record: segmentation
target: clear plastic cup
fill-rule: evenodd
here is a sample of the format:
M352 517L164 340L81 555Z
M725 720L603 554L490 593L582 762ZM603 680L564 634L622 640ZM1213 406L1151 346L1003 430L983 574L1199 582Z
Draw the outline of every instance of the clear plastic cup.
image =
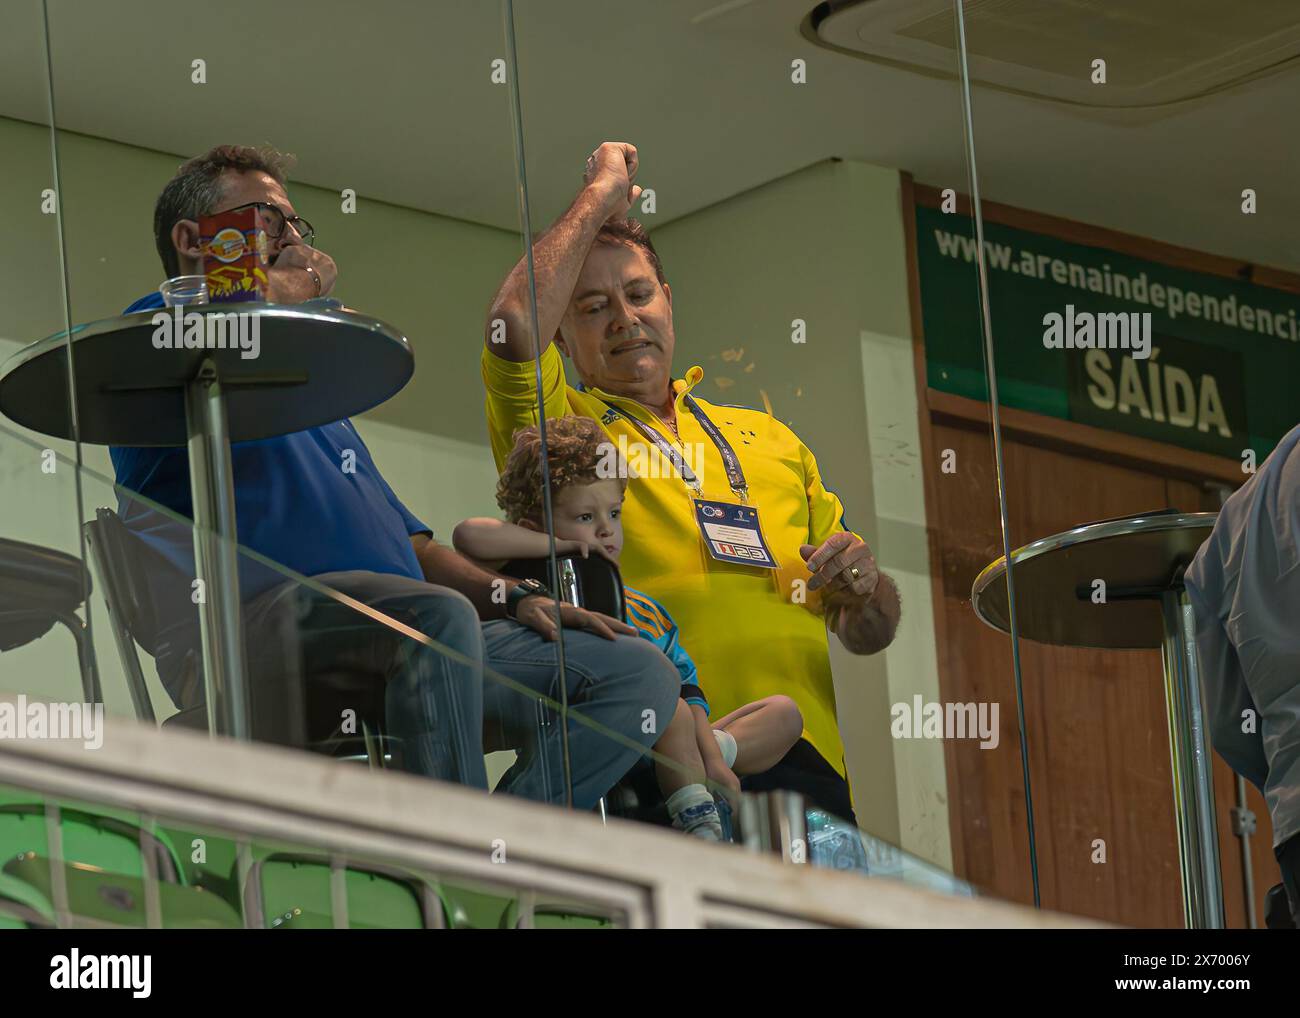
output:
M205 275L182 275L167 280L158 288L167 307L182 306L193 304L205 304L209 302Z

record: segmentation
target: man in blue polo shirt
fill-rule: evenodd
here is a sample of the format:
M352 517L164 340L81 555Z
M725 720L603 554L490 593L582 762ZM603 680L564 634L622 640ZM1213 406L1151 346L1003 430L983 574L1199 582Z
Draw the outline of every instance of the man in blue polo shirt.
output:
M349 420L288 435L231 446L239 543L376 611L368 615L240 555L240 583L253 707L278 700L264 694L297 673L308 688L344 670L374 673L385 683L386 729L398 742L402 767L431 776L486 788L482 750L514 748L521 756L499 787L530 798L564 801L558 725L538 725L535 693L559 699L556 655L546 642L555 639L556 602L526 584L481 569L433 539L430 529L407 509L383 478ZM678 695L677 673L665 657L621 621L561 604L569 705L624 740L582 724L570 725L569 742L574 805L589 809L659 736L642 722L646 711L668 718ZM296 304L331 293L338 273L332 258L312 246L312 227L296 215L284 189L283 157L273 151L222 145L184 164L160 195L155 210L155 239L167 277L202 272L197 219L201 215L255 205L271 238L270 300ZM189 599L194 557L189 529L124 493L119 509L127 525L147 542L162 562L149 570L155 603L165 615L153 650L160 677L178 707L201 703L203 688L196 617ZM118 485L192 520L193 516L185 448L112 448ZM436 651L393 626L393 621L417 630L446 650ZM129 306L128 312L163 306L156 291ZM524 691L513 690L491 676L504 675Z

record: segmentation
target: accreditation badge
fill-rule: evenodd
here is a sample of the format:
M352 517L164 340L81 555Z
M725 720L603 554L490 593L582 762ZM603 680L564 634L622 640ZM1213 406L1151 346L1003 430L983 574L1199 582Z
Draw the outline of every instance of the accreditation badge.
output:
M705 544L714 560L773 569L778 568L763 538L756 508L750 505L693 498L695 516Z

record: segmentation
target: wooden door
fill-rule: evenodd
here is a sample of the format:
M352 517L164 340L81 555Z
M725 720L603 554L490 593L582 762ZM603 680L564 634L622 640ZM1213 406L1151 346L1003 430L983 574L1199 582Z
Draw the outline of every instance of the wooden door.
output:
M1102 651L1052 647L1021 640L1020 649L1042 906L1134 926L1177 927L1183 921L1161 661L1159 651ZM1032 902L1026 811L1017 725L1010 639L979 622L970 605L970 585L980 569L1001 555L999 518L989 435L960 424L932 422L930 462L938 462L944 449L954 450L961 468L932 483L930 503L931 543L941 577L942 605L936 616L941 688L944 701L1000 703L1001 740L994 750L961 740L946 743L954 862L958 875L1005 898ZM1215 507L1196 484L1023 441L1004 440L1007 509L1013 548L1092 520L1172 506L1188 511ZM1230 811L1236 800L1233 773L1215 756L1215 784L1226 913L1230 926L1245 926L1240 840L1231 834ZM1259 828L1252 841L1257 919L1262 924L1263 893L1280 879L1271 850L1271 831L1261 795L1249 788Z

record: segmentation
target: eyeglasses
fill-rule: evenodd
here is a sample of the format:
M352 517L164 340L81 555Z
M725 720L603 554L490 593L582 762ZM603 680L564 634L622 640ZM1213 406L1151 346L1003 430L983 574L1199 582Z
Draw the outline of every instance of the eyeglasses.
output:
M249 208L258 208L262 227L270 238L277 239L283 236L286 226L291 226L305 245L314 246L314 229L308 221L298 216L289 217L276 205L265 202L251 202L224 211L231 212Z

